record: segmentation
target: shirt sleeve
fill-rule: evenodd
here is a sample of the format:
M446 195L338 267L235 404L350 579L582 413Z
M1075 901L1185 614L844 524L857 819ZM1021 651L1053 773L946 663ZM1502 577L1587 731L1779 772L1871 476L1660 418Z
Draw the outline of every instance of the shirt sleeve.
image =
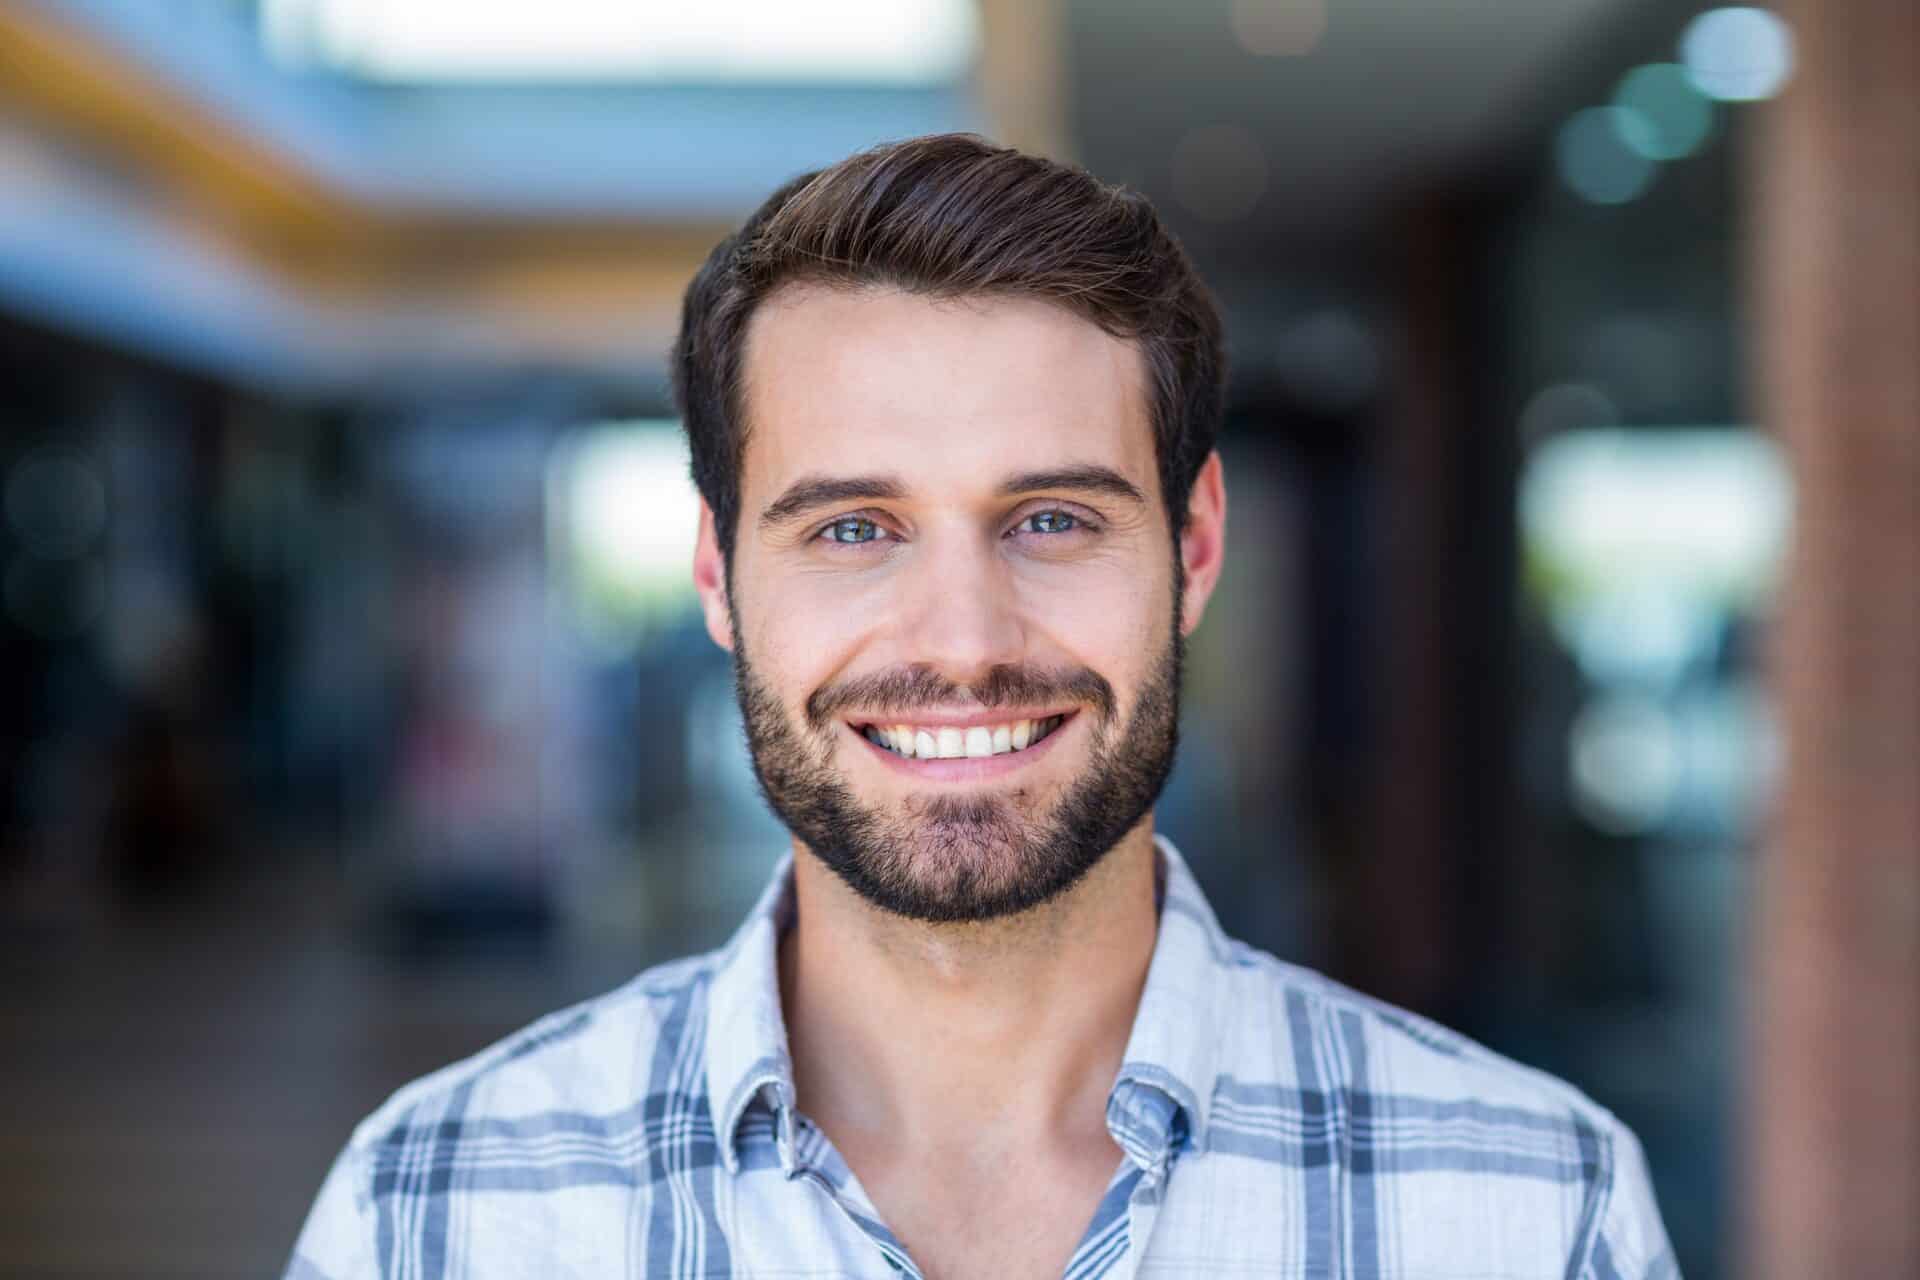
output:
M1630 1129L1615 1118L1611 1129L1612 1175L1599 1227L1593 1238L1585 1265L1576 1273L1584 1280L1679 1280L1680 1273L1659 1212L1641 1144Z
M376 1276L375 1220L362 1152L351 1144L336 1158L315 1200L296 1243L283 1280L354 1280Z

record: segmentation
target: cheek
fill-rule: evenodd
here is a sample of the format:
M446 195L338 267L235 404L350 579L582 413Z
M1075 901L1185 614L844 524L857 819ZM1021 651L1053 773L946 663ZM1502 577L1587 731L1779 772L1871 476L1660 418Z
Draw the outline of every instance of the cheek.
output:
M745 632L750 659L764 681L774 688L785 705L798 709L812 693L833 679L862 644L862 631L853 621L863 615L838 606L802 581L761 589L742 602L740 623Z
M1075 574L1070 582L1050 583L1037 576L1022 586L1022 608L1035 624L1070 660L1093 669L1115 685L1115 692L1123 704L1167 641L1171 625L1171 584L1166 575L1135 570Z

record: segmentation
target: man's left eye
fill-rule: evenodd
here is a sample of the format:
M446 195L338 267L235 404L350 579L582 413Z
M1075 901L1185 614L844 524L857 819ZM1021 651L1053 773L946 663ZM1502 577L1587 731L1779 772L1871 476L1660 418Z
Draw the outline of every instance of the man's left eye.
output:
M881 530L876 522L865 517L851 516L836 520L821 530L827 539L836 543L849 544L865 543L877 540Z
M1081 522L1071 513L1060 510L1048 510L1034 513L1022 520L1021 527L1032 532L1047 534L1057 534L1069 532L1080 526Z

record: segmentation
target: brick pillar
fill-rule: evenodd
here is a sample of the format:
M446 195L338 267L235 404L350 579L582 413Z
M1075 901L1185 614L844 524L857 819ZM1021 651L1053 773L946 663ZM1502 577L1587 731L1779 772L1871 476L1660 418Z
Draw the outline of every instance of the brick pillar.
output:
M1756 979L1751 1072L1745 1094L1743 1276L1920 1276L1920 101L1920 7L1911 0L1784 0L1775 7L1797 34L1798 69L1780 98L1765 107L1757 145L1747 156L1757 210L1754 372L1763 416L1787 450L1798 493L1795 539L1768 660L1786 747L1777 807L1759 870L1751 971Z

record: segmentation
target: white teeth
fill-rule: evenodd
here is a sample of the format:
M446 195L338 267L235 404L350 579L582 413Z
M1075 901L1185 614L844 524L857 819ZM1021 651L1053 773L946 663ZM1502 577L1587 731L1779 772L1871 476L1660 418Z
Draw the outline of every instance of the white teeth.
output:
M916 729L908 724L864 726L861 731L868 740L908 758L978 758L1024 750L1052 733L1065 720L1061 715L1036 720L1026 719L991 726L951 727Z

